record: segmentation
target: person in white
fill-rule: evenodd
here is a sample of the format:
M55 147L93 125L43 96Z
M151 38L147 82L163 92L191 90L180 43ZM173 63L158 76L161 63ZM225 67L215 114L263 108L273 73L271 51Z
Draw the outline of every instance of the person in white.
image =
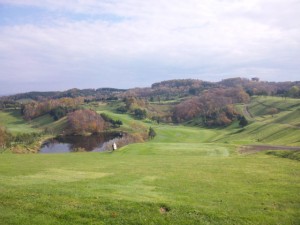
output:
M117 148L116 142L115 144L114 142L112 148L113 146L113 150L116 150Z

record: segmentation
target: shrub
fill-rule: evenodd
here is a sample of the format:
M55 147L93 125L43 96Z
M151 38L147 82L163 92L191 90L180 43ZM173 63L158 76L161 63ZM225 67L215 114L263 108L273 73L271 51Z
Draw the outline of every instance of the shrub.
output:
M58 106L57 108L51 110L49 114L53 117L54 120L58 120L63 117L65 116L70 112L72 112L76 110L75 108L69 107Z
M146 110L138 108L134 110L134 116L138 119L145 119L147 115L147 114Z
M244 116L240 116L239 119L239 124L242 128L243 127L248 125L248 121L247 120Z
M150 139L153 139L156 135L156 134L155 130L151 127L149 129L148 135Z
M119 107L115 110L119 113L122 113L123 114L127 112L127 108L125 106L121 106Z
M99 114L101 115L101 116L105 121L106 122L110 123L114 128L117 128L121 126L122 124L123 126L123 122L120 120L115 120L113 119L108 115L104 113Z
M24 144L28 145L32 144L36 141L41 137L41 134L39 133L21 133L23 134L18 134L12 138L12 142L14 142L18 144Z
M0 127L0 149L3 148L5 148L9 143L11 139L11 134L7 131L5 127L1 126Z

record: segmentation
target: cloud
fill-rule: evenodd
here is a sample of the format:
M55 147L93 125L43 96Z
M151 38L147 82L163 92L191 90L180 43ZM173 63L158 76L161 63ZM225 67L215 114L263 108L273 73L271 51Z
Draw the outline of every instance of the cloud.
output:
M37 83L41 80L61 80L65 82L65 88L78 87L98 84L116 87L144 86L163 79L192 77L202 79L221 79L228 76L246 76L259 75L262 79L281 80L280 76L286 79L297 80L300 69L297 60L300 56L300 15L298 15L300 4L294 0L281 1L277 0L243 0L239 1L205 0L175 0L171 1L165 0L144 1L132 0L97 1L93 0L79 1L63 0L59 1L17 0L0 0L0 5L15 7L22 7L24 14L27 7L41 9L47 12L47 18L28 23L4 24L0 25L0 65L5 75L0 78L1 83L8 81L14 76L21 84L21 80L30 80Z

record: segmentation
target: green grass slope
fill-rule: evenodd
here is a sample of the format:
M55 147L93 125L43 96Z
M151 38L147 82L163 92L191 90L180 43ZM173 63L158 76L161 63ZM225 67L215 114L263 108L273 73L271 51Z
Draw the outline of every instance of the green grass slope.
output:
M4 111L0 110L0 124L6 127L8 130L14 134L19 133L25 133L36 132L40 131L32 127L32 125L28 123L23 119L21 115L20 110L8 110Z
M41 116L31 121L31 125L34 127L39 129L43 131L47 131L49 133L55 134L59 134L63 132L66 128L67 124L67 121L66 117L64 117L56 121L49 115L47 114L42 116Z
M279 97L266 97L268 96L263 97L255 96L257 97L253 97L251 102L248 107L251 114L257 117L261 116L268 115L268 111L270 108L274 108L278 109L279 112L291 111L295 109L299 109L300 107L300 99L285 98Z
M226 132L215 138L214 141L238 144L270 144L277 145L300 146L300 99L287 99L276 97L253 97L247 108L249 113L245 113L245 106L238 106L240 112L244 112L250 123L249 125L241 129L236 123L222 131ZM270 115L268 110L271 108L276 108L279 112L274 115ZM249 118L249 114L253 117Z
M223 131L227 133L223 133L215 138L212 142L218 142L235 144L239 145L250 144L264 144L277 145L296 146L300 146L300 128L294 127L284 124L271 124L259 122L255 122L243 128L239 128L237 124L235 128L228 128Z
M300 124L300 99L285 98L277 97L253 97L251 102L248 106L249 113L253 116L256 121L264 122L267 123L284 124L292 126L296 126ZM270 114L270 109L277 109L277 113L273 115Z
M230 145L223 144L201 143L211 138L215 134L203 129L197 132L193 128L164 126L160 130L157 126L157 138L147 143L129 145L113 153L93 153L17 155L9 154L0 155L1 162L0 167L0 220L2 224L223 224L298 224L300 216L299 208L300 204L299 190L300 186L300 163L296 161L263 154L243 156L234 154L235 149Z
M281 115L277 117L277 115L274 120L275 123L288 124L294 126L296 126L300 128L300 107L290 112L281 113Z
M57 121L54 121L52 117L49 115L44 115L34 119L30 121L26 121L23 119L21 114L19 110L8 110L6 111L0 111L0 124L6 127L12 134L23 133L40 132L45 131L45 129L54 134L58 134L60 133L65 129L66 125L66 118L63 118Z

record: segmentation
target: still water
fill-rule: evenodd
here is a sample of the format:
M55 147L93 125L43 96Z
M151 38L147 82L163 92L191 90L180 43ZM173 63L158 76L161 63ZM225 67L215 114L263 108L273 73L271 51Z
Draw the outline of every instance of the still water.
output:
M109 149L104 149L108 147L105 147L105 143L113 139L122 137L122 133L101 133L103 134L99 134L88 136L62 136L48 140L43 143L39 152L42 153L64 153L81 151L85 151L89 152L94 151L104 151Z

